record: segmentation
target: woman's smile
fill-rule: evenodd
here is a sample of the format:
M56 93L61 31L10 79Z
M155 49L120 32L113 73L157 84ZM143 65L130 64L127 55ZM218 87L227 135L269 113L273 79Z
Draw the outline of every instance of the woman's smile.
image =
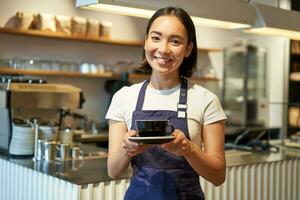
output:
M167 65L171 63L172 61L172 59L168 57L156 56L154 56L155 60L156 60L157 64L162 65Z

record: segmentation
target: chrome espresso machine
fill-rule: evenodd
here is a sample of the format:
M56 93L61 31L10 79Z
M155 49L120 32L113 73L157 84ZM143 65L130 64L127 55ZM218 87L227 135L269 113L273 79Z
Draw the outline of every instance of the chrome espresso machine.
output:
M47 129L55 128L59 129L62 122L62 112L67 109L76 109L81 108L84 101L82 90L71 85L65 84L49 84L42 80L28 81L20 81L16 82L9 78L9 81L2 81L0 84L0 151L7 154L21 156L32 155L34 154L35 136L34 132L33 121L38 122L41 128Z

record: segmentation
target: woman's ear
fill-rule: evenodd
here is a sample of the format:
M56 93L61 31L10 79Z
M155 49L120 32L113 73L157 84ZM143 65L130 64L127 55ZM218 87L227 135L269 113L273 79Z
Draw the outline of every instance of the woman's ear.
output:
M191 42L187 45L185 52L185 57L189 57L189 56L191 53L193 49L194 44L195 43Z

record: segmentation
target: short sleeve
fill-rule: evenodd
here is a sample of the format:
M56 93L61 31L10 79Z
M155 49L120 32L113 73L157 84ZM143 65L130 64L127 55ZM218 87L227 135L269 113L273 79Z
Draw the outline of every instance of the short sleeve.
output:
M124 87L117 92L115 93L113 97L110 105L105 117L105 119L110 120L120 121L124 121L124 110L123 106L126 104L124 104L124 100L125 98L123 97L124 91Z
M206 106L204 112L203 125L211 124L212 123L223 120L226 120L227 118L225 113L218 98L215 96L213 96L213 97Z

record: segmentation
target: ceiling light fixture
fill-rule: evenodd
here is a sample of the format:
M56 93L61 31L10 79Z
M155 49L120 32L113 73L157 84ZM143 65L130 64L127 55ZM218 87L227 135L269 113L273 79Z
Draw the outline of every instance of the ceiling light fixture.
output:
M275 7L254 3L250 3L254 8L256 12L257 18L255 24L252 28L244 31L250 33L262 34L266 35L281 36L296 40L300 40L300 12L290 10L286 10Z
M252 7L247 2L235 0L183 0L115 0L76 0L76 7L87 9L131 16L145 18L150 18L157 9L168 6L177 6L182 8L188 12L191 15L195 25L207 26L210 27L228 29L237 29L248 28L255 23L255 13ZM237 9L241 15L237 15Z

